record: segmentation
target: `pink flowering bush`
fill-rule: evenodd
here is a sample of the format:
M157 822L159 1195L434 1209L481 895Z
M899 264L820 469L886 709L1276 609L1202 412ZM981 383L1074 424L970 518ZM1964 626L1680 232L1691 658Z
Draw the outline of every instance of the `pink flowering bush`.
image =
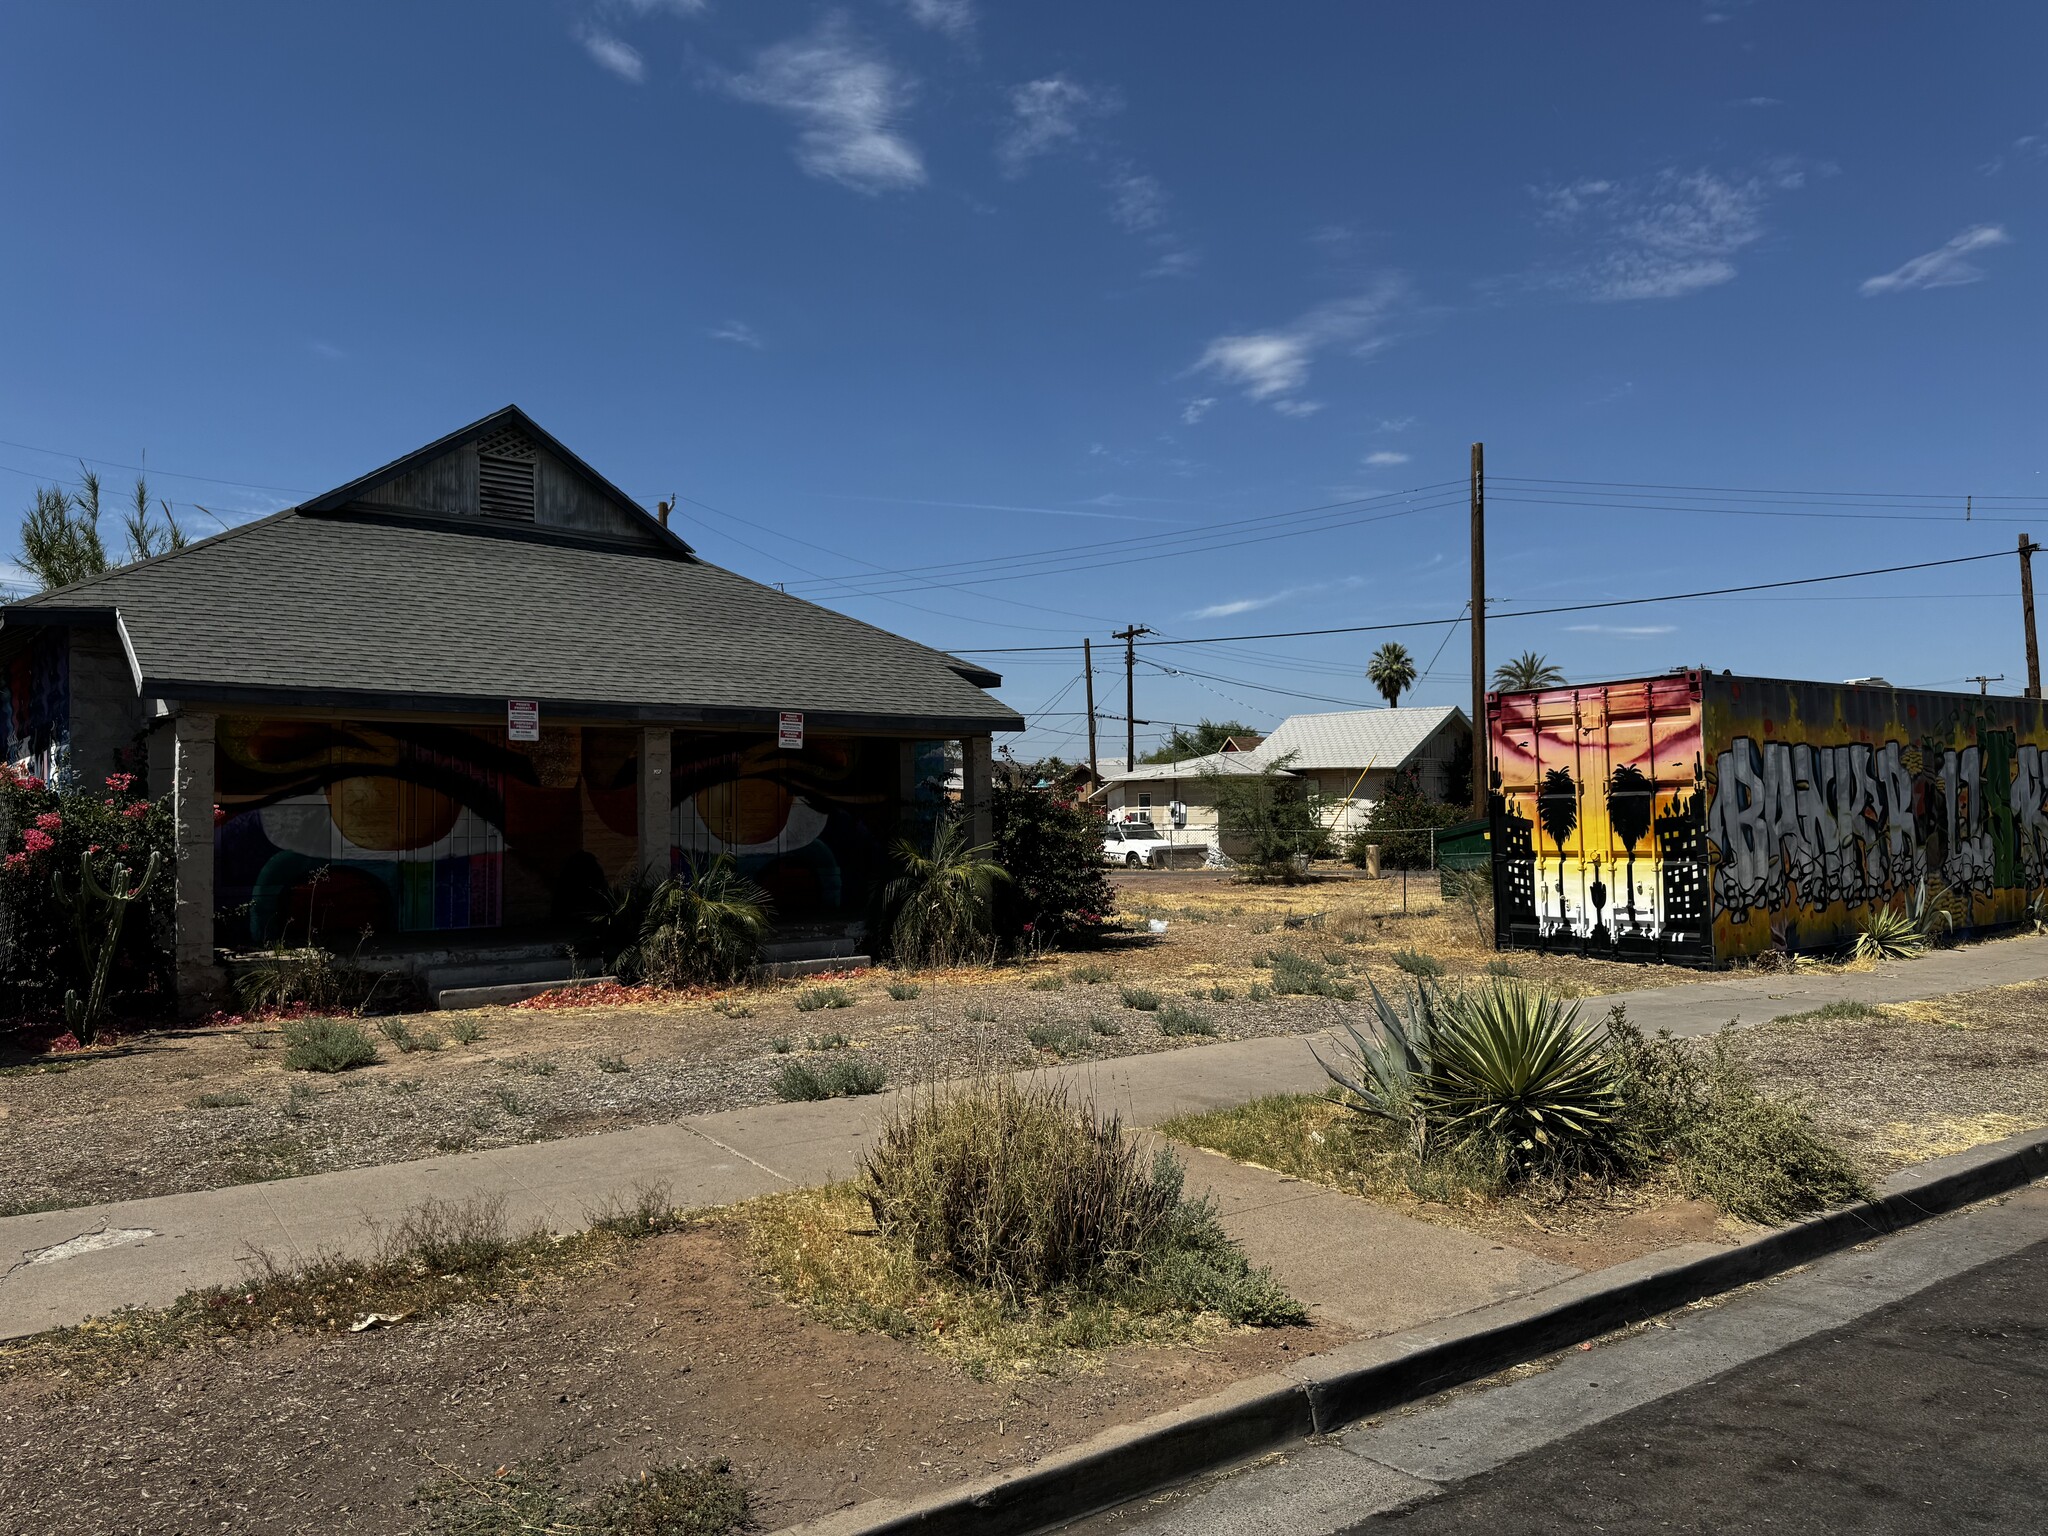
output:
M147 1008L170 994L174 897L172 825L168 800L155 804L139 796L135 775L118 772L96 783L54 788L36 776L0 764L0 827L6 851L0 862L0 1012L28 1018L61 1018L66 991L86 992L97 956L84 953L73 912L59 888L76 890L81 860L89 858L100 881L111 884L116 864L128 867L131 889L155 851L163 867L124 925L108 988L118 1012Z

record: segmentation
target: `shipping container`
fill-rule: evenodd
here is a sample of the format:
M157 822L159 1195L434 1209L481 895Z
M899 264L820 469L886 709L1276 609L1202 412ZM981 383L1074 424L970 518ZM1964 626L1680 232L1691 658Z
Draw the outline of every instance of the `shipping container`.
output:
M1874 907L1903 907L1924 893L1950 910L1958 933L2016 925L2048 909L2048 788L2040 762L2048 731L2042 700L1898 689L1882 683L1797 682L1683 670L1658 677L1488 696L1496 944L1716 966L1774 949L1790 953L1848 945Z

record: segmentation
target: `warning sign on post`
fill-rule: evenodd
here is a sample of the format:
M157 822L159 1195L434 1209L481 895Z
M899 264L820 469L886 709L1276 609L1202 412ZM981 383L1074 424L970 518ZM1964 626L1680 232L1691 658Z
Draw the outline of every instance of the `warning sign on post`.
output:
M509 700L507 707L508 739L513 742L538 742L540 738L539 705L537 700Z
M778 745L781 750L801 750L804 744L804 716L802 712L792 711L782 711L779 716Z

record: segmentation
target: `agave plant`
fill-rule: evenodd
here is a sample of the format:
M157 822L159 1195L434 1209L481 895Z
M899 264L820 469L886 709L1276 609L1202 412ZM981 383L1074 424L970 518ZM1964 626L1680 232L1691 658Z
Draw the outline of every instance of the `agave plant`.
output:
M1929 940L1921 921L1912 911L1886 906L1872 908L1861 921L1853 953L1857 959L1880 960L1910 959L1925 953Z
M960 822L948 818L937 823L928 853L908 838L897 841L896 856L902 872L885 887L883 901L892 914L890 937L895 960L905 965L944 965L957 963L991 944L993 890L1011 877L991 856L993 845L969 846Z
M741 874L731 856L719 855L689 874L674 876L658 885L648 899L636 956L639 975L659 986L678 986L727 982L741 978L757 963L772 920L772 901L761 887Z
M1614 1127L1622 1104L1618 1057L1605 1031L1580 1028L1577 1005L1537 986L1497 978L1458 996L1446 1011L1448 1027L1436 1031L1428 1073L1416 1083L1419 1101L1447 1138L1457 1141L1483 1135L1504 1149L1510 1167L1525 1168L1571 1147L1594 1144Z
M1957 900L1952 890L1945 883L1935 882L1932 886L1924 875L1918 882L1905 907L1905 914L1918 931L1925 945L1934 946L1948 943L1953 937L1957 921Z
M1351 1094L1351 1107L1366 1115L1386 1122L1407 1138L1418 1159L1428 1151L1430 1125L1418 1102L1417 1084L1432 1074L1435 1042L1444 1028L1441 995L1419 984L1398 1009L1369 981L1377 1028L1377 1039L1347 1022L1343 1025L1351 1041L1334 1064L1310 1048L1330 1079Z

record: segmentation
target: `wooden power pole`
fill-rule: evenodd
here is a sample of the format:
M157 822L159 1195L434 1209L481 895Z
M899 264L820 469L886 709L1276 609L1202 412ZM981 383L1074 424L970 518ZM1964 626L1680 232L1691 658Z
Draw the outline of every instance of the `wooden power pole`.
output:
M1490 756L1486 710L1487 676L1485 629L1484 482L1483 442L1471 446L1470 471L1470 606L1472 690L1472 811L1475 818L1488 815L1488 794L1490 786Z
M1126 645L1126 706L1127 748L1125 764L1127 772L1136 767L1135 746L1135 733L1136 723L1134 699L1135 638L1153 632L1143 625L1133 625L1122 631L1113 632L1113 637L1124 641Z
M1084 670L1086 685L1088 764L1091 788L1100 781L1097 747L1097 727L1092 660L1092 641L1084 636Z
M2025 650L2027 670L2027 697L2037 699L2042 697L2039 652L2037 639L2031 565L2031 555L2041 547L2032 543L2029 536L2024 533L2019 536L2018 548L2025 633Z

